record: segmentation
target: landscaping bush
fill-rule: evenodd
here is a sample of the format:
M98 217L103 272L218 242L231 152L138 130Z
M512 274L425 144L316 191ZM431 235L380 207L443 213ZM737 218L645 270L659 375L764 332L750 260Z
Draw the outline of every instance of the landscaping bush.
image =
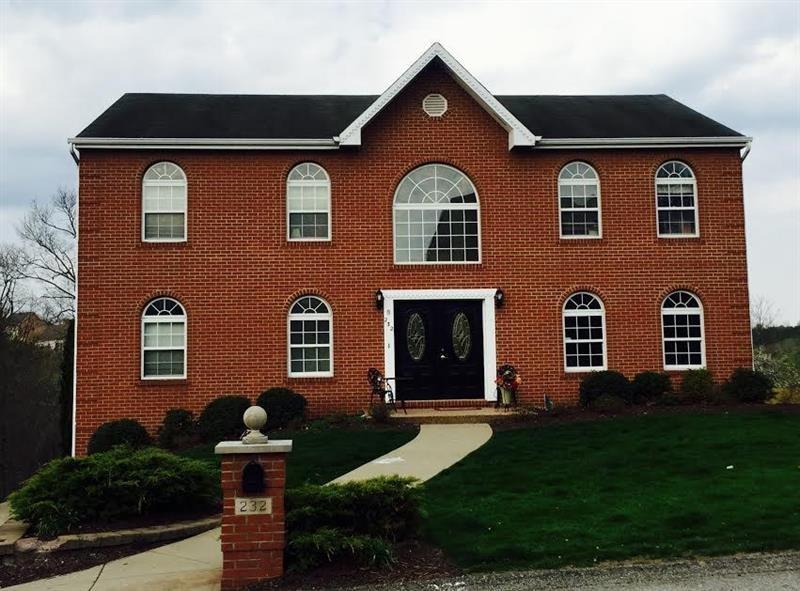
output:
M714 385L712 375L707 369L695 369L684 371L680 387L680 392L682 400L686 402L709 402L713 400L714 392Z
M92 435L88 444L88 454L93 454L108 451L118 445L127 445L133 448L143 447L149 445L151 441L146 429L137 421L130 419L119 419L102 424Z
M158 431L158 442L159 446L167 449L176 449L185 447L193 442L196 429L193 415L190 411L183 409L170 409L166 413L162 424Z
M245 430L243 422L243 413L251 406L250 399L244 396L230 395L214 399L205 407L199 417L197 427L203 441L215 443L224 440L239 439Z
M722 388L723 392L729 397L742 402L757 403L766 401L772 393L773 386L771 380L765 375L750 369L738 368L733 371L730 377L724 384Z
M183 458L157 448L134 449L127 446L118 446L111 450L81 458L61 458L46 464L18 490L9 496L11 510L15 518L28 522L40 536L49 537L65 532L79 525L98 523L160 513L175 514L214 509L219 504L219 474L216 469L201 461Z
M262 407L267 413L267 419L266 430L272 430L298 426L305 420L305 411L307 404L305 397L287 388L270 388L261 394L257 400L257 405Z
M783 388L776 388L774 391L774 396L767 401L768 404L800 404L800 388L796 387L792 388L787 387Z
M375 423L382 424L388 423L390 415L389 407L385 402L381 401L371 405L369 413Z
M663 396L672 392L672 384L669 374L650 371L645 371L637 374L634 378L632 382L633 401L637 403L649 402L657 400Z
M582 380L579 388L580 395L580 401L583 406L590 406L592 402L604 394L617 397L626 402L630 402L632 393L630 381L622 374L615 371L600 371L588 373Z
M624 409L627 405L626 401L621 398L620 397L608 394L603 394L590 402L589 407L593 410L603 412L618 412Z
M346 557L354 559L364 564L391 562L391 543L417 534L421 523L420 492L412 479L393 476L377 478L365 481L321 486L307 485L286 491L286 525L288 533L287 558L293 569L297 570Z
M754 369L759 372L767 376L772 382L774 388L800 388L800 366L792 359L790 355L784 352L779 352L771 353L761 346L755 348L754 353Z

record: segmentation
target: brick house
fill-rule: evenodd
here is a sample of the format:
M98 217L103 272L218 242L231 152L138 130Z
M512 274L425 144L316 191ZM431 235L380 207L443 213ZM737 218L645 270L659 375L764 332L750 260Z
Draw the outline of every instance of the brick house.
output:
M751 140L664 95L610 96L494 96L437 43L380 96L335 96L126 94L71 141L81 174L76 390L76 451L81 454L97 425L120 416L135 418L154 431L168 408L182 407L199 412L210 399L227 393L255 396L269 386L286 385L307 396L312 414L362 411L369 397L365 374L371 366L399 379L395 388L408 401L494 401L496 365L514 363L525 380L519 395L523 403L540 404L544 393L562 404L576 403L579 379L589 371L608 368L626 373L708 367L719 380L751 361L741 168Z

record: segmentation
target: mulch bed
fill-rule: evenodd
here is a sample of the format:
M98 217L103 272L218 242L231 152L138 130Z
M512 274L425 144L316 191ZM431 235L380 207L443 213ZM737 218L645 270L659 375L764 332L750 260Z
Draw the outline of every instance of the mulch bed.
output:
M390 583L399 587L404 583L458 576L463 572L446 558L442 550L425 542L414 540L396 545L394 551L396 562L390 567L365 567L346 562L326 565L305 573L289 573L279 580L260 583L247 587L247 591L308 591L344 588L348 589L356 586L385 584Z
M35 552L11 555L3 557L0 566L0 588L69 573L89 568L113 560L146 551L164 544L159 542L153 544L132 544L110 547L73 550L42 553Z

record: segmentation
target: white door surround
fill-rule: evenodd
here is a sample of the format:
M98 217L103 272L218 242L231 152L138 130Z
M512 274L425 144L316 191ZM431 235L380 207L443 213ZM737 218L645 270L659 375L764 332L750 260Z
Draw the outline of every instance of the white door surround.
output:
M484 367L484 384L485 400L496 401L496 387L495 383L496 367L496 348L495 305L494 298L497 290L493 288L483 288L481 289L446 289L440 290L434 289L412 290L381 290L383 297L384 327L384 361L385 375L389 377L395 377L394 301L423 300L482 300L483 345ZM395 389L399 391L399 384L391 384Z

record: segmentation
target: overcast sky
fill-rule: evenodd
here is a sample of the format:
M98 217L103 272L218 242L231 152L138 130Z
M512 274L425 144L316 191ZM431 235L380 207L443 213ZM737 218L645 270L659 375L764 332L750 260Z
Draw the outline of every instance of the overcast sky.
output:
M13 239L13 228L33 199L46 199L58 186L75 187L77 176L66 142L125 92L286 93L380 93L434 41L439 41L495 94L580 94L665 93L755 139L744 169L751 293L766 296L778 309L781 322L800 323L800 2L574 3L290 2L66 2L0 2L0 241Z

